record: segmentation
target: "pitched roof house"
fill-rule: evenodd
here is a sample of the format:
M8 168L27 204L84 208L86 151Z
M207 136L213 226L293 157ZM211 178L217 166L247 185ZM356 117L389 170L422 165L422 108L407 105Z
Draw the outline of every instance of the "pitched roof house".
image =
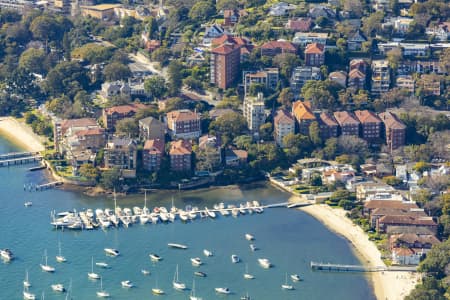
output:
M359 121L354 114L346 111L342 111L338 112L334 112L334 116L340 127L341 135L350 135L359 136L359 129L360 123Z
M312 122L316 121L316 117L312 111L311 108L311 103L307 101L303 102L301 101L297 101L293 103L293 107L292 108L293 114L297 122L299 130L300 133L304 135L309 135L309 127L312 123Z

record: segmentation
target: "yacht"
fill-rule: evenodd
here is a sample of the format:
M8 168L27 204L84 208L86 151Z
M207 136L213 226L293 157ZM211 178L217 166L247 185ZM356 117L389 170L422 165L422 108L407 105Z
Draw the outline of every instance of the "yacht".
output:
M290 275L290 276L292 280L292 281L296 282L301 281L301 279L299 275L297 274L294 274Z
M203 263L199 257L195 257L197 258L192 258L190 259L193 266L199 266L203 264Z
M237 263L241 260L240 259L237 255L233 254L232 256L231 254L231 259L232 263Z
M28 288L31 287L31 284L28 277L28 269L26 272L25 280L24 278L23 284L24 288Z
M193 280L193 286L191 292L191 296L190 294L189 300L202 300L202 298L197 296L195 296L195 280Z
M151 221L153 224L157 224L159 220L159 218L158 214L153 212L153 213L150 214Z
M149 215L145 214L141 214L139 217L140 219L140 223L144 225L144 224L148 223L150 219Z
M0 249L0 254L1 258L5 260L6 261L10 261L14 259L14 256L11 250L9 249L2 249L1 251Z
M232 207L231 213L232 211L232 215L233 217L237 217L239 214L239 209L235 207L233 209Z
M247 234L246 232L245 237L248 241L253 241L255 239L254 236L248 233Z
M95 265L102 268L109 268L109 265L105 262L96 262Z
M220 212L222 216L227 216L231 213L229 211L224 208L220 208L219 212Z
M141 273L144 275L149 275L150 273L150 271L143 269L142 268Z
M246 264L246 270L243 276L245 280L246 279L254 279L254 276L248 272L248 264Z
M178 271L178 265L177 263L176 270L176 271L174 275L173 284L173 288L177 290L184 290L186 289L186 285L184 283L180 282L178 276L179 276Z
M216 218L216 213L212 211L211 211L206 207L205 206L205 211L210 218Z
M129 280L124 280L126 281L121 281L121 286L124 288L130 288L134 287L133 283Z
M254 207L253 209L256 213L260 214L263 213L264 209L261 207Z
M192 211L192 210L188 212L188 216L190 220L192 220L196 219L197 215L197 212L196 211Z
M170 222L174 222L176 217L175 213L171 212L167 213L168 218Z
M183 210L179 210L179 215L180 219L184 222L187 222L189 218L189 216L188 212L187 212Z
M88 273L88 278L91 279L97 280L100 279L100 275L96 273L94 273L93 266L93 256L91 259L91 272Z
M259 257L258 262L262 268L268 269L272 267L272 265L270 261L268 259L264 258L260 258Z
M210 251L206 249L204 249L203 252L206 257L209 257L213 256L213 253Z
M90 208L86 210L86 216L91 219L94 217L94 213L92 209L91 210Z
M136 206L132 208L132 210L135 216L136 215L141 215L142 213L142 209L140 207Z
M106 291L103 289L102 284L102 278L101 280L101 286L100 291L97 291L96 293L98 297L103 298L109 298L110 296L110 294Z
M60 284L55 284L51 285L52 290L56 292L59 292L64 293L66 290L64 286L62 285L64 284L62 284L58 283Z
M181 249L185 250L185 249L189 248L186 245L174 243L168 243L168 246L172 248Z
M284 290L293 290L294 288L293 286L288 284L287 281L287 272L286 275L285 283L281 285L281 288Z
M249 246L251 250L252 251L256 251L257 249L257 248L254 244L250 244Z
M149 254L149 256L151 260L156 262L157 261L163 260L161 259L163 258L156 254L151 253L153 254Z
M163 295L165 293L162 289L158 288L152 288L152 293L156 295Z
M250 300L250 297L247 295L249 294L242 296L241 296L240 300Z
M61 250L61 244L62 243L58 242L58 255L56 257L56 261L62 263L62 262L66 262L67 261L65 257L63 255L62 257Z
M162 222L168 222L169 220L168 214L167 210L166 212L163 212L161 209L159 216L160 217Z
M36 298L35 294L29 292L28 289L29 288L25 288L23 292L23 298L27 300L35 300Z
M219 287L215 288L216 293L223 294L230 294L230 292L229 288L225 287Z
M203 272L199 271L194 272L194 275L200 277L207 277L207 274Z
M45 259L45 263L44 265L42 264L40 265L42 270L46 272L50 272L50 273L55 271L55 268L50 266L51 265L48 265L47 249L46 251L45 249L44 255Z
M24 204L25 207L29 207L32 206L33 203L30 201L26 202Z
M104 248L105 253L107 254L116 257L114 256L119 256L120 252L116 249L110 248Z
M239 212L244 215L246 214L245 206L241 203L239 207Z

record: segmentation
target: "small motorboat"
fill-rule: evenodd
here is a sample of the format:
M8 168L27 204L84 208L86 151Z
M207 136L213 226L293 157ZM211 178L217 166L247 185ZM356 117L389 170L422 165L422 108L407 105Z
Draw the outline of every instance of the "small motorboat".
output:
M141 273L144 275L149 275L150 273L150 271L143 269L142 268Z
M203 264L203 263L199 257L194 257L196 258L192 258L190 259L193 266L199 266Z
M102 268L109 268L109 265L105 262L96 262L95 265Z
M168 243L168 247L178 249L182 249L184 250L188 248L186 245L174 243Z
M33 203L30 201L26 202L24 204L25 207L29 207L32 206Z
M134 287L133 283L129 280L124 280L126 281L121 281L121 286L124 288L130 288Z
M254 244L250 244L249 246L251 250L252 251L256 251L257 249L257 248Z
M268 269L272 267L272 265L270 261L268 259L264 258L260 258L259 257L258 262L262 268Z
M246 232L245 237L248 241L253 241L255 239L254 236L248 233L247 234Z
M240 259L237 255L233 254L231 257L232 264L233 263L237 263L241 260Z
M163 295L165 293L162 289L158 288L152 288L152 293L156 295Z
M297 274L294 274L290 275L290 276L292 280L292 281L297 282L301 281L301 279L299 275Z
M162 260L162 256L161 258L159 255L152 253L150 254L149 255L150 259L155 262Z
M14 259L14 256L11 250L9 249L3 249L1 250L0 251L0 257L6 261L10 261Z
M120 253L117 249L111 248L104 248L105 253L108 255L114 256L115 257L120 255Z
M56 292L61 292L61 293L65 292L65 286L64 288L63 284L55 284L51 285L52 290Z
M207 277L207 274L203 272L199 271L194 272L194 275L200 277Z
M206 249L204 249L203 252L206 257L209 257L213 256L213 253L210 251Z
M225 287L219 287L215 288L216 293L223 294L230 294L230 292L229 288Z

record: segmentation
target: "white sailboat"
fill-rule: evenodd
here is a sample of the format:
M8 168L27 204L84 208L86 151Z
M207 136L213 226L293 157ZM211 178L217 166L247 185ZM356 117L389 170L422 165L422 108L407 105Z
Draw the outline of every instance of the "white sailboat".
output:
M184 290L186 289L186 285L183 283L179 281L179 276L178 267L178 263L176 266L176 271L174 275L173 284L173 288L177 290Z
M152 288L152 293L156 295L163 295L165 293L162 289L158 288L158 281L156 278L156 283L154 288Z
M31 284L28 277L28 270L26 270L26 274L25 278L23 282L23 286L26 288L32 287L31 286Z
M34 294L30 292L29 292L27 287L25 287L23 291L23 298L27 300L35 300L36 298L35 294Z
M91 279L97 280L101 278L99 274L95 273L94 274L93 265L93 256L91 259L91 272L88 273L88 278Z
M103 289L102 284L102 278L100 279L101 283L101 287L99 292L98 290L96 293L98 297L105 298L109 298L110 296L110 295L107 291Z
M50 266L51 265L48 265L47 249L46 251L45 249L44 254L45 260L45 264L42 264L40 265L42 270L46 272L54 272L55 270L55 268Z
M58 242L58 255L56 257L56 261L62 263L62 262L66 262L67 261L65 257L61 254L61 244L62 243Z
M246 269L244 275L243 275L245 279L249 279L250 280L255 278L253 275L248 272L248 264L246 264Z
M293 286L288 284L287 279L287 274L286 272L285 283L281 285L281 288L284 290L293 290L294 288Z
M191 292L190 298L188 299L193 300L202 300L203 298L196 296L195 295L195 280L193 280L193 286Z

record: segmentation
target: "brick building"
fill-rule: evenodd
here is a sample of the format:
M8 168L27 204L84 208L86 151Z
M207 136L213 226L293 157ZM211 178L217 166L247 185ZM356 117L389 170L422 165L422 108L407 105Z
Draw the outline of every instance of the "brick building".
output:
M187 109L172 111L167 114L167 126L173 136L177 138L187 139L198 138L201 134L200 115Z
M322 112L319 116L318 120L319 124L320 134L322 140L324 141L330 138L334 138L338 136L339 126L339 125L331 113Z
M313 43L307 45L304 52L305 58L305 65L308 66L314 66L319 67L324 64L325 56L325 52L324 45L317 43Z
M312 123L312 122L316 121L316 118L314 114L311 109L311 103L307 101L303 102L302 101L298 101L293 103L293 114L297 122L298 128L299 133L309 136L309 128Z
M405 145L406 135L406 125L397 118L397 116L389 112L379 113L379 116L384 125L385 131L385 135L386 143L391 150L397 149L399 147Z
M280 147L284 147L283 140L284 137L291 133L295 133L295 122L294 118L290 112L281 109L276 112L276 114L274 118L274 137L276 142Z
M145 142L144 147L142 153L142 161L144 169L150 171L158 171L160 167L162 158L164 155L165 147L164 140L158 139L150 139Z
M131 104L123 105L119 106L115 106L108 108L104 108L102 113L103 125L109 132L114 129L117 122L118 121L123 119L128 118L134 117L137 111L146 108L146 105L138 103Z
M361 125L361 137L368 141L372 141L381 137L381 133L382 123L381 119L374 113L370 111L366 110L360 111L362 110L358 110L354 112Z
M214 49L211 51L210 66L210 82L218 87L223 89L227 89L235 81L237 77L239 72L240 62L240 46L235 44L224 44Z
M185 140L179 140L171 142L170 147L169 153L170 159L170 169L173 171L191 171L192 166L191 163L192 150L192 146L190 142Z
M340 127L340 134L343 135L348 135L359 136L360 123L359 121L354 114L346 111L342 111L340 112L335 112L334 115L335 118Z

